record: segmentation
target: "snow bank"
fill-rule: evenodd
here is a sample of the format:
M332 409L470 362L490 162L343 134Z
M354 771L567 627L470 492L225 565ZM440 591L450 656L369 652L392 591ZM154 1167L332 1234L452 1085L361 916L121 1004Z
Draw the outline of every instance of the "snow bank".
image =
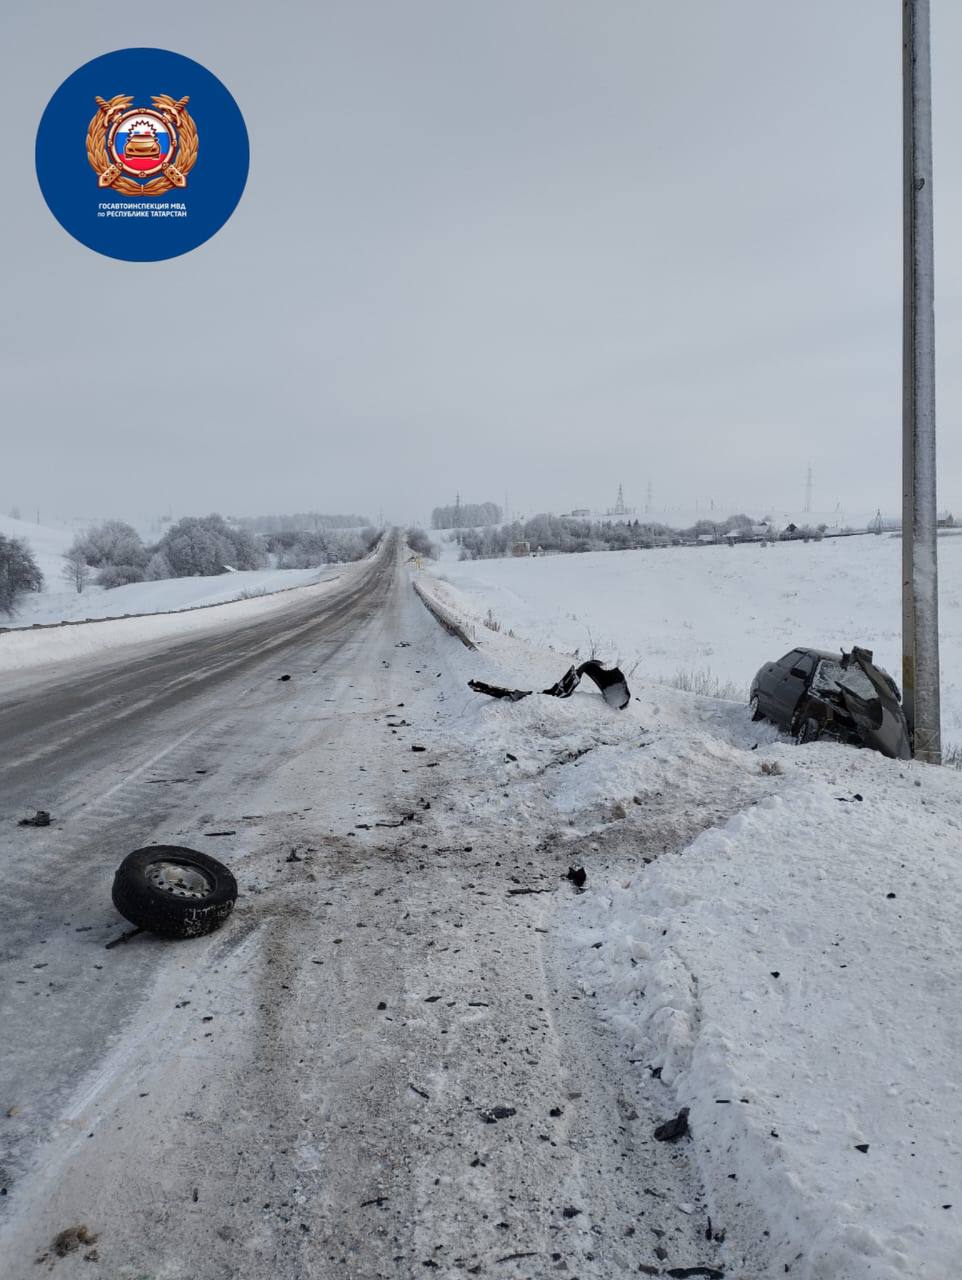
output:
M725 1231L729 1274L767 1280L787 1275L807 1280L946 1280L957 1273L962 1243L962 1110L958 1066L962 1052L962 773L882 757L827 741L798 748L766 723L752 724L744 707L633 679L630 710L613 714L597 696L579 692L567 701L535 696L514 705L478 699L464 728L477 756L476 784L456 799L466 824L476 812L502 821L512 843L536 836L556 840L588 868L588 885L560 924L573 976L620 1033L636 1071L658 1070L665 1087L665 1119L689 1106L692 1141L716 1230ZM535 689L560 674L568 659L481 627L472 666L484 677ZM452 610L459 593L444 585L435 589Z
M116 619L0 632L0 673L27 670L61 662L91 658L112 650L143 643L179 639L197 632L225 626L234 626L255 620L270 612L322 596L333 588L338 579L357 570L354 565L342 567L341 572L314 584L225 604L191 608L178 612L158 612ZM209 579L187 579L186 582L209 582ZM240 574L227 575L235 582Z
M739 1218L747 1200L758 1209L757 1230L769 1230L778 1274L784 1265L804 1280L947 1277L956 1272L961 1236L962 1112L957 1071L962 1039L958 992L962 969L961 778L950 771L893 763L821 743L804 751L811 765L784 789L683 849L584 897L578 941L586 976L612 1020L691 1111L690 1122L717 1223Z

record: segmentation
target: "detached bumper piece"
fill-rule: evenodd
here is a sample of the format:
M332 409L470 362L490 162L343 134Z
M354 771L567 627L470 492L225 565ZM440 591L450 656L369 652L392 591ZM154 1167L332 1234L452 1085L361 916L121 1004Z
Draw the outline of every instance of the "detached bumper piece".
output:
M619 668L606 668L597 661L589 660L576 667L572 665L555 684L541 692L546 695L564 698L570 697L578 687L582 676L588 676L597 686L608 705L619 710L626 709L630 700L630 693L624 673ZM472 690L495 698L519 701L537 691L531 690L515 690L488 684L479 680L472 680L467 683Z

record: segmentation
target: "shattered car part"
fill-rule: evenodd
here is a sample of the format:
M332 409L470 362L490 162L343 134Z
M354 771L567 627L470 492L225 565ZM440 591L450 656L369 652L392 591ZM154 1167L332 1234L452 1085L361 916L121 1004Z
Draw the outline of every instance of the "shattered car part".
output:
M608 705L620 710L624 709L630 701L630 694L624 674L619 668L606 668L596 660L588 660L577 667L571 666L555 684L541 692L547 695L563 698L570 697L577 688L583 675L587 675L598 687ZM473 690L496 698L517 701L529 696L536 691L528 690L514 690L489 684L479 680L472 680L467 683Z
M45 827L51 825L51 814L47 811L38 809L32 817L23 818L19 820L18 825L28 827Z
M807 648L794 649L777 661L761 668L753 680L750 693L750 709L754 720L766 718L794 735L799 743L813 742L824 735L855 745L864 745L890 758L911 759L912 753L911 739L898 688L891 676L873 662L872 651L855 646L848 652L833 653Z
M156 845L136 850L126 857L115 874L112 891L112 900L117 910L137 927L168 937L187 938L204 935L218 928L232 911L238 892L236 879L226 866L208 855L185 847Z

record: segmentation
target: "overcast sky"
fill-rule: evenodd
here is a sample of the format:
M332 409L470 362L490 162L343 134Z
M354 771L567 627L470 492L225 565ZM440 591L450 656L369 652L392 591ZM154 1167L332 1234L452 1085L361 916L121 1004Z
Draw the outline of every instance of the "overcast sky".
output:
M125 3L6 0L1 9L4 299L0 320L4 437L0 503L56 517L331 510L410 520L451 499L504 501L525 512L612 504L619 479L628 501L643 506L649 481L656 509L707 504L755 513L802 506L807 464L813 464L815 510L900 507L901 141L900 0L305 0L131 6ZM251 134L251 178L234 218L193 254L158 265L108 261L70 239L47 211L33 173L35 127L50 95L80 63L126 44L168 47L206 64L236 96ZM937 313L941 504L962 508L962 146L962 5L933 0ZM121 358L141 336L165 352L175 380L148 378Z

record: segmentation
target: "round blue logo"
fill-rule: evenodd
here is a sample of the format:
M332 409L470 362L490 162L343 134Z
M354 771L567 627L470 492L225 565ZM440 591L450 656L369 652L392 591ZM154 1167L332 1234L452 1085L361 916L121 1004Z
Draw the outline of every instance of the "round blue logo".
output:
M134 48L111 52L82 65L55 92L41 118L36 141L36 170L42 193L53 215L74 238L100 254L128 261L159 261L190 252L213 236L231 216L243 192L249 167L249 143L243 116L229 91L210 71L190 58L162 49Z

